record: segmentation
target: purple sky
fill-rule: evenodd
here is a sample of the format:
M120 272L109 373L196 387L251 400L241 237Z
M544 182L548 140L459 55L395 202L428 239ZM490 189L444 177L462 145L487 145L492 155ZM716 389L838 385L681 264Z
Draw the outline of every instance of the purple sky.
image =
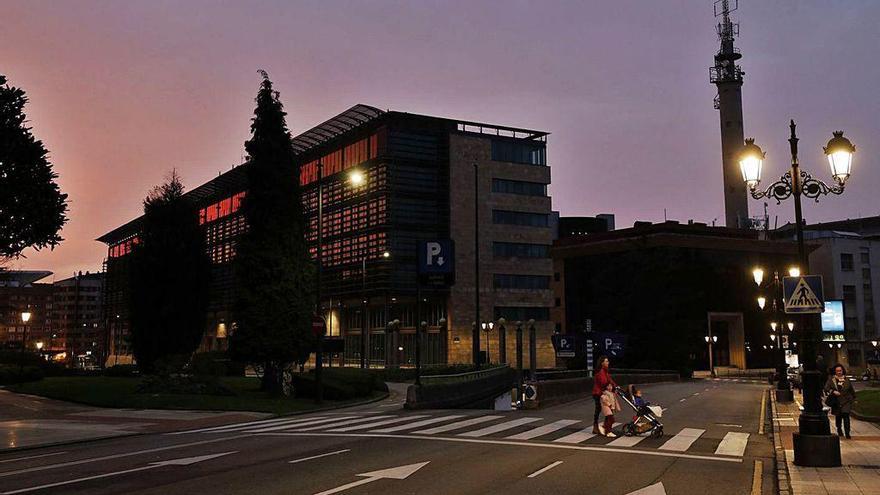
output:
M29 94L28 114L35 133L49 148L63 190L70 195L71 220L62 233L67 240L53 252L26 252L27 259L14 262L12 268L51 269L62 279L75 270L98 269L106 251L94 238L139 215L144 194L175 166L191 189L240 161L259 82L258 69L267 69L286 105L289 125L296 134L359 102L391 109L551 131L547 161L552 165L554 207L564 215L616 214L618 227L630 226L634 220L662 221L664 207L670 219L723 222L719 124L707 71L717 47L711 0L522 1L302 2L4 1L2 7L3 42L0 46L0 71ZM880 181L880 104L877 50L880 45L880 1L743 0L734 17L742 26L737 44L743 52L745 129L767 153L765 178L777 177L788 167L787 119L796 118L801 142L801 165L819 178L830 179L822 148L835 129L843 129L859 149L846 195L804 205L809 222L880 214L877 192ZM792 205L770 206L771 223L778 214L780 225L791 217ZM751 201L753 215L761 209L761 202Z

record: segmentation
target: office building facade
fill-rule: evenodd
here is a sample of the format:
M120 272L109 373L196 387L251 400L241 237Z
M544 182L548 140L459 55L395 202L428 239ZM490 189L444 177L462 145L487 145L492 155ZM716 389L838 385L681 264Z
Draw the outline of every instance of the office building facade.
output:
M546 161L546 132L389 111L357 105L292 139L301 167L302 200L309 223L308 240L313 260L318 256L318 194L322 192L322 270L321 307L328 323L327 335L343 339L344 349L340 358L353 365L363 358L376 366L388 362L413 363L415 354L415 331L418 320L428 323L421 356L427 364L471 362L472 324L476 318L476 292L479 287L481 321L505 318L508 322L535 320L541 350L540 365L554 364L549 348L552 264L549 253L552 238L550 200L546 190L551 178ZM202 349L223 349L236 323L231 309L235 291L232 275L236 238L247 227L239 209L247 192L246 163L187 193L204 228L213 267L212 299ZM131 360L124 337L127 333L126 282L127 255L138 241L138 218L98 239L108 245L105 303L112 359ZM449 239L455 244L454 275L449 285L418 285L416 249L420 241ZM498 335L490 331L488 352L498 360ZM393 334L387 324L393 320L401 323ZM475 283L475 263L480 267L479 284Z

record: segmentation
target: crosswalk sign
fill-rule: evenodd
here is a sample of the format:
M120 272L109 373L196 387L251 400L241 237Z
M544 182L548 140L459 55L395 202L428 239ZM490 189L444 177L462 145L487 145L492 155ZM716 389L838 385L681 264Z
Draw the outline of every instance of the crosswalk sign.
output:
M824 310L824 300L823 281L821 275L809 275L797 277L783 277L784 301L785 313L822 313Z

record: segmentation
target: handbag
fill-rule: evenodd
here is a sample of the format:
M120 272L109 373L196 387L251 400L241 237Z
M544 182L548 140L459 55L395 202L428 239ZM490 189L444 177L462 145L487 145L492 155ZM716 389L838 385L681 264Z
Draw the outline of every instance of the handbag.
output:
M831 407L829 408L836 409L839 405L839 400L838 396L830 392L826 397L824 402L826 406ZM834 382L835 389L838 389L836 381L832 378L833 384Z

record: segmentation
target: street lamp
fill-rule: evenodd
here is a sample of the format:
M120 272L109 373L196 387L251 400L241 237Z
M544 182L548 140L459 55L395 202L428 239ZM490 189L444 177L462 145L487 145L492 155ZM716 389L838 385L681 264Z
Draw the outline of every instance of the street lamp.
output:
M763 269L759 268L755 268L752 272L753 277L756 284L756 285L760 286L763 280L764 274L764 273Z
M778 324L776 322L772 322L771 321L770 326L773 332L775 332L777 328Z
M349 180L351 184L356 187L364 184L366 180L364 173L359 170L352 170L349 174Z
M790 197L794 197L795 221L795 230L800 260L800 269L809 274L809 263L804 241L801 196L817 200L823 195L843 193L845 185L851 173L852 159L855 149L852 143L844 137L842 131L835 131L832 138L823 149L829 163L834 184L829 185L800 169L798 158L798 141L795 122L790 120L790 141L791 169L764 190L758 190L765 155L752 139L746 141L739 160L744 180L754 199L771 198L779 203ZM814 317L810 320L805 318L802 327L802 352L804 365L803 380L803 408L799 418L799 431L793 434L794 464L800 466L823 467L835 467L841 465L839 437L830 435L830 425L822 404L822 374L817 368L816 357L817 345L820 340L819 327Z
M711 327L710 330L710 335L704 336L704 338L708 345L710 375L713 379L716 375L715 374L713 359L713 345L718 339L717 335L711 335Z
M794 328L795 325L794 322L789 321L788 323L787 321L787 327L790 332L792 332Z
M793 266L789 268L788 272L790 277L800 277L801 272L800 271L799 267L795 266Z
M775 394L778 402L789 402L793 401L793 393L791 389L791 385L787 377L787 371L788 365L785 356L785 352L782 345L784 341L780 335L778 345L774 347L780 351L778 355L774 355L774 360L776 361L777 383ZM782 286L780 278L780 272L774 269L772 272L772 279L769 279L766 285L769 290L772 302L771 306L774 320L780 318L780 308L784 307ZM777 321L771 321L770 325L772 332L776 333L778 326ZM763 279L763 268L757 266L753 271L753 277L755 271L760 271ZM765 288L761 284L757 284L759 288ZM765 305L761 305L759 301L762 311ZM771 349L775 348L771 345Z
M757 302L760 309L762 310L765 308L766 302L766 298L762 296L760 296L757 298Z
M490 363L490 344L489 333L494 327L494 321L489 321L487 322L485 321L481 323L481 327L486 333L486 364L489 365Z

